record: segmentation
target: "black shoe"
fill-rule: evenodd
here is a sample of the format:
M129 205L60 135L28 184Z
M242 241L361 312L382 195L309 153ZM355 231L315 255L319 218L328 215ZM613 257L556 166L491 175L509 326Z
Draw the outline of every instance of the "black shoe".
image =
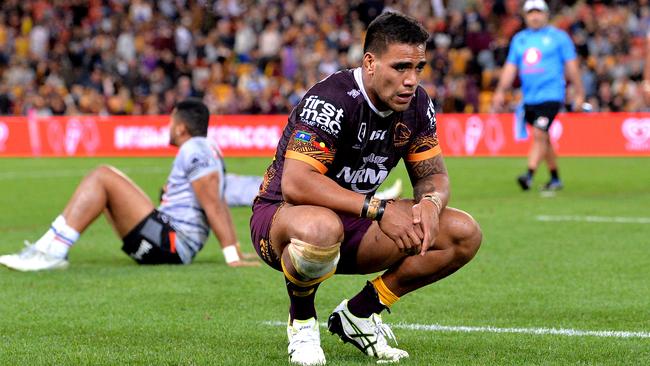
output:
M525 191L530 189L531 181L531 179L525 174L520 176L517 179L517 181L521 188Z

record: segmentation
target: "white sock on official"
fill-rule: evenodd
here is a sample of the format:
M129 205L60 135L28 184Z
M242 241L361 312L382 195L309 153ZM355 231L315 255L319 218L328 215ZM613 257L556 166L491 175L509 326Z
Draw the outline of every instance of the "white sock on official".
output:
M78 239L80 235L76 230L67 225L65 218L60 214L52 223L49 230L35 243L36 248L51 255L52 256L58 258L65 258L71 247Z

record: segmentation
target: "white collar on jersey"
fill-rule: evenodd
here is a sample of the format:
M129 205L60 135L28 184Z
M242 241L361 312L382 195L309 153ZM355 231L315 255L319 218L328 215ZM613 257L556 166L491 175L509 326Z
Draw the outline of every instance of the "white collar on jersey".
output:
M385 111L379 111L376 107L372 102L366 93L362 78L362 71L361 66L353 70L354 77L356 82L359 86L362 94L372 110L382 118L387 117L394 112L390 109Z

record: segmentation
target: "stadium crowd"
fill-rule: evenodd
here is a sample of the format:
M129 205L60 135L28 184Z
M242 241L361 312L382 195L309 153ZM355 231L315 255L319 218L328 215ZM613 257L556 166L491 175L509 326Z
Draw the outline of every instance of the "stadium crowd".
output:
M176 102L189 96L202 97L213 114L287 113L299 100L307 88L334 71L359 65L362 55L363 30L376 15L386 10L395 10L414 16L424 24L433 36L429 40L423 85L443 112L488 112L493 91L507 54L509 39L524 26L519 0L468 0L454 1L432 0L305 0L215 0L3 0L0 7L0 115L22 115L33 109L40 115L99 114L167 114ZM570 33L579 55L583 82L588 100L596 111L638 111L644 108L641 90L646 35L650 29L650 8L647 0L631 1L551 1L552 24ZM521 97L515 88L508 99L508 109L513 110Z

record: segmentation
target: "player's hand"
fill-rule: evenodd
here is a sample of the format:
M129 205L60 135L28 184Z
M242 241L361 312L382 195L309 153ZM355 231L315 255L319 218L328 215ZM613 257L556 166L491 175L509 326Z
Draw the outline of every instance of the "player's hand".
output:
M585 99L584 95L578 95L574 98L573 105L573 112L587 112L585 106L589 104L585 103Z
M389 202L386 207L384 214L379 224L380 229L395 242L401 252L409 254L414 254L420 251L423 237L423 233L418 225L414 225L410 216L394 204Z
M434 203L425 199L416 204L412 207L413 219L413 224L421 228L423 235L422 245L419 254L424 255L427 251L427 250L433 246L439 232L439 218L438 209Z
M240 259L241 258L245 260L257 261L259 257L256 253L243 252L245 253L241 253Z
M245 253L241 251L240 243L237 243L236 246L237 251L239 260L231 263L226 263L231 267L249 267L260 266L259 258L256 253Z
M491 112L494 113L500 112L502 110L505 97L503 92L495 91L493 95L491 108Z
M261 265L259 261L255 260L247 260L241 259L241 260L229 263L228 264L229 267L256 267Z
M164 194L167 192L167 184L163 184L165 185L161 186L159 193L159 201L162 202Z

